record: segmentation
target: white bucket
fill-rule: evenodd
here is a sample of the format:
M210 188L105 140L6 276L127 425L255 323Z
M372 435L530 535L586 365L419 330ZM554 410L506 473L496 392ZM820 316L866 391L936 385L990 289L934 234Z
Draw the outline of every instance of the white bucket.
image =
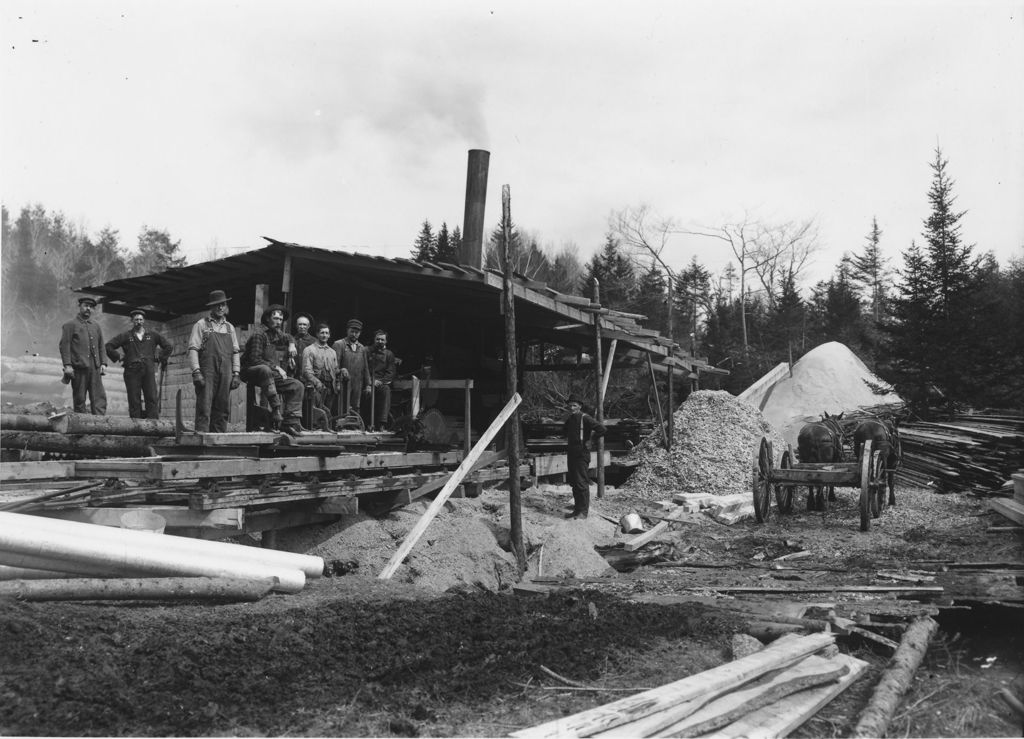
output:
M620 519L620 524L622 532L627 534L638 533L642 533L644 530L640 516L636 512L632 512L623 515Z
M164 533L166 523L166 519L162 516L153 512L144 510L132 511L122 514L120 518L121 528L143 531L147 531L160 534Z

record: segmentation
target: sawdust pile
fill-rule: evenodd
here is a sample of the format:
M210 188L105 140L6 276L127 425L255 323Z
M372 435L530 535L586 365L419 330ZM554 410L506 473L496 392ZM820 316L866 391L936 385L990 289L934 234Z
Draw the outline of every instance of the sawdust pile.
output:
M790 444L795 445L800 428L807 422L819 420L824 412L834 415L864 407L901 402L901 398L893 392L878 394L872 388L886 385L847 346L838 342L827 342L816 347L806 354L793 365L791 375L787 372L779 381L765 387L746 401L756 408L760 408L765 419L780 431Z
M440 592L452 590L479 589L496 592L519 581L516 560L510 549L508 492L495 490L474 499L456 499L447 501L393 577L397 581ZM379 519L362 514L344 517L341 521L327 526L308 526L279 532L277 546L286 550L324 557L330 575L360 578L376 578L429 506L430 501L421 501ZM594 549L594 538L587 525L598 526L597 522L563 520L559 512L523 508L524 545L531 556L531 568L536 573L538 555L542 557L543 575L558 577L606 575L611 568Z
M664 450L659 429L641 442L629 458L639 460L639 465L626 484L627 488L641 493L648 499L666 499L677 493L704 493L723 495L750 492L754 460L761 437L766 436L773 442L776 461L786 446L781 436L762 416L760 412L724 391L695 391L674 414L674 439L671 451Z

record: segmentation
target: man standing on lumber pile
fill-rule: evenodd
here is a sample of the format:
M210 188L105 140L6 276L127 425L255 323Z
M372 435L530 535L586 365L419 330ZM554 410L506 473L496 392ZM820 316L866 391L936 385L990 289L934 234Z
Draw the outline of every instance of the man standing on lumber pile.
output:
M138 307L129 313L133 328L117 335L105 345L105 353L114 362L123 361L124 381L128 397L130 418L141 418L158 419L160 414L160 398L157 391L156 366L159 362L162 374L166 372L173 345L159 333L145 328L145 311ZM123 358L117 351L124 348ZM145 412L143 412L143 398L145 402Z
M90 413L96 415L105 415L107 402L102 380L106 365L103 356L104 343L100 326L91 320L92 311L98 306L94 298L86 296L78 299L78 316L63 325L59 348L63 366L63 383L71 383L74 412L79 413ZM88 411L86 403L87 394L89 399Z
M566 518L583 519L588 517L590 500L590 484L588 472L590 460L590 440L603 436L606 430L603 424L582 411L582 405L579 399L571 396L567 401L570 413L563 425L563 432L567 441L567 479L572 489L574 504L571 512L566 514Z
M227 432L230 391L239 387L240 350L234 327L227 319L229 299L223 290L213 290L205 307L210 308L210 315L199 320L193 328L188 345L188 357L196 393L195 431L200 432Z
M350 319L347 324L345 338L336 342L333 347L337 353L343 388L343 413L359 415L361 407L361 398L364 393L368 395L371 389L371 380L366 347L358 341L363 325L359 319Z
M289 377L281 362L282 358L289 356L289 349L295 345L292 337L281 329L287 319L288 311L284 306L274 303L263 312L261 319L262 326L251 335L246 343L242 366L242 378L246 383L258 385L271 407L273 427L291 435L300 435L304 430L301 423L302 403L305 389L302 381Z

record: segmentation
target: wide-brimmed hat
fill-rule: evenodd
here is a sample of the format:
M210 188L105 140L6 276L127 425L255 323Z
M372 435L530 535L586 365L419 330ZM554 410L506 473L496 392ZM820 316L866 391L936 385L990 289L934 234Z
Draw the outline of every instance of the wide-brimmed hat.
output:
M214 290L209 295L209 299L205 307L210 307L224 303L225 303L231 300L223 290Z
M96 299L90 296L83 296L78 298L77 303L80 305L84 304L88 304L93 308L97 307L97 303Z
M274 311L280 311L283 316L283 321L287 321L289 316L288 310L282 304L272 304L264 310L261 316L261 322L266 324L269 318Z

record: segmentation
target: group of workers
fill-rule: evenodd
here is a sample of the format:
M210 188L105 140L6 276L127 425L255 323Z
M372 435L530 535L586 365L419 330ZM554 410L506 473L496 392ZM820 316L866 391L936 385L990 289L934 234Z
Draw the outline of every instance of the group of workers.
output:
M290 314L283 305L273 304L262 313L261 324L240 348L235 328L228 320L230 297L222 290L213 290L205 306L209 312L193 326L186 351L196 396L195 430L202 432L227 432L230 393L243 382L259 387L270 408L272 427L295 436L305 431L301 421L304 395L311 392L312 405L331 417L356 414L374 431L387 428L391 402L391 386L397 372L397 359L387 347L387 331L377 330L372 348L359 343L363 323L357 319L347 321L345 338L331 344L331 327L326 321L315 324L309 313L296 314L294 336L284 330ZM102 381L108 361L122 361L131 418L160 418L160 399L156 381L156 366L165 371L174 346L156 331L145 328L146 311L138 307L130 312L132 327L104 344L101 328L91 317L98 303L89 296L78 299L78 316L63 326L59 346L63 367L63 381L71 385L75 412L102 415L106 413L106 397Z

